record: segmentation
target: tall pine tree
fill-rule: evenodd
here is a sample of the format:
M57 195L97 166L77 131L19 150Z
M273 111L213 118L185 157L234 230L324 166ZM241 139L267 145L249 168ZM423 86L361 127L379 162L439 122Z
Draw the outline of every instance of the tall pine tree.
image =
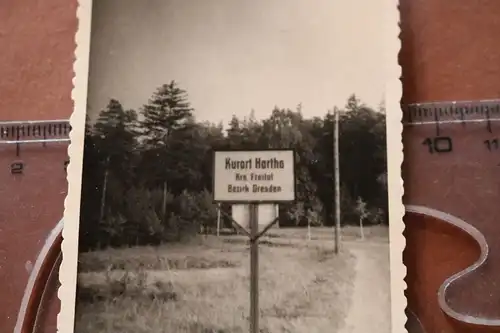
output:
M161 85L153 94L149 101L143 108L143 119L140 123L141 131L144 136L144 142L147 146L156 147L166 145L169 136L174 131L183 129L193 119L193 111L187 99L187 94L185 90L181 89L175 81L171 81L170 83Z
M162 85L155 91L142 111L143 118L139 123L139 130L142 136L142 143L144 147L140 169L148 176L144 183L148 187L162 187L164 191L175 193L178 188L190 170L186 170L185 154L193 153L185 141L196 127L194 121L193 110L188 100L187 92L179 86L174 80L169 83Z
M134 124L137 118L136 113L132 110L125 111L120 102L112 98L105 109L102 110L93 128L95 136L98 138L98 147L100 151L108 156L115 158L122 158L133 150L135 142L135 138L133 130Z
M127 180L131 180L130 171L134 151L136 147L136 138L134 134L134 124L138 118L134 110L125 111L119 101L111 99L106 108L102 110L94 126L94 143L98 151L99 157L104 168L106 168L118 178L124 182Z

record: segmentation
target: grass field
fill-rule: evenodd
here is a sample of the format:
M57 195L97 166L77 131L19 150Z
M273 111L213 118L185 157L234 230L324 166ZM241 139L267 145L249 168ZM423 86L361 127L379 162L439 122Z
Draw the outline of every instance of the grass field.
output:
M159 247L144 247L84 253L80 255L77 312L75 333L233 333L248 332L249 294L249 252L245 236L205 236L186 244L167 245ZM311 234L311 241L307 241L307 229L274 229L261 239L260 254L260 302L261 316L260 325L262 333L309 333L338 332L342 327L351 305L355 275L356 258L346 245L338 256L333 253L333 234L330 228L313 228ZM366 241L387 242L387 228L373 227L365 230ZM342 233L346 243L359 239L357 228L345 228Z

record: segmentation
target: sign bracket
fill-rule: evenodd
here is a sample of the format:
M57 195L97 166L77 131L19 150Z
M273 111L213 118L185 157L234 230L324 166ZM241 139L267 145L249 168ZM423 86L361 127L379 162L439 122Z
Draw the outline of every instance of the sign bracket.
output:
M236 221L227 213L221 210L221 214L228 218L231 222L231 224L239 230L243 232L247 236L248 236L251 241L255 239L256 240L260 239L261 237L277 223L279 222L279 217L277 217L270 222L260 231L259 232L257 228L257 232L255 236L252 236L251 232L248 231ZM253 203L249 204L252 210L251 206L253 205L258 209L259 204L257 203ZM258 224L258 220L257 218L257 222Z

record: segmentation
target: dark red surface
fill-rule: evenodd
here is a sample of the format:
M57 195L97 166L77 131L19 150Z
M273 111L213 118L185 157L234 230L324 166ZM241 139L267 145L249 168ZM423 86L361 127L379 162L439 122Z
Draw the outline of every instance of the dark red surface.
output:
M71 97L75 43L74 36L77 25L75 0L28 0L24 1L4 0L0 7L0 121L21 120L64 119L70 116L72 109ZM67 156L67 144L48 144L45 149L40 145L22 146L20 157L16 157L14 147L0 148L0 332L12 332L14 327L29 274L25 264L29 261L33 264L50 231L62 217L67 186L63 163ZM47 329L40 330L47 333L56 332L55 324L59 306L57 294L52 295L47 321L43 322ZM10 175L10 163L16 160L23 160L26 166L23 175Z
M460 281L450 289L448 302L451 307L459 311L490 319L500 319L500 225L497 220L500 215L499 195L500 155L487 152L481 141L496 135L487 133L483 125L468 126L465 130L459 125L442 126L441 135L452 136L456 147L455 151L446 155L430 155L420 143L427 136L435 136L434 128L405 128L404 135L405 157L404 169L405 193L405 204L427 206L459 217L482 231L492 249L487 264L466 278ZM491 99L500 98L500 46L498 42L500 31L500 2L493 0L472 1L416 0L401 0L402 40L401 62L403 69L404 103L439 101ZM404 257L408 270L408 302L429 333L494 332L494 328L478 327L452 321L443 314L437 303L437 290L445 279L473 263L478 257L477 244L462 232L440 221L411 214L405 217L407 244ZM500 136L500 123L493 132Z

